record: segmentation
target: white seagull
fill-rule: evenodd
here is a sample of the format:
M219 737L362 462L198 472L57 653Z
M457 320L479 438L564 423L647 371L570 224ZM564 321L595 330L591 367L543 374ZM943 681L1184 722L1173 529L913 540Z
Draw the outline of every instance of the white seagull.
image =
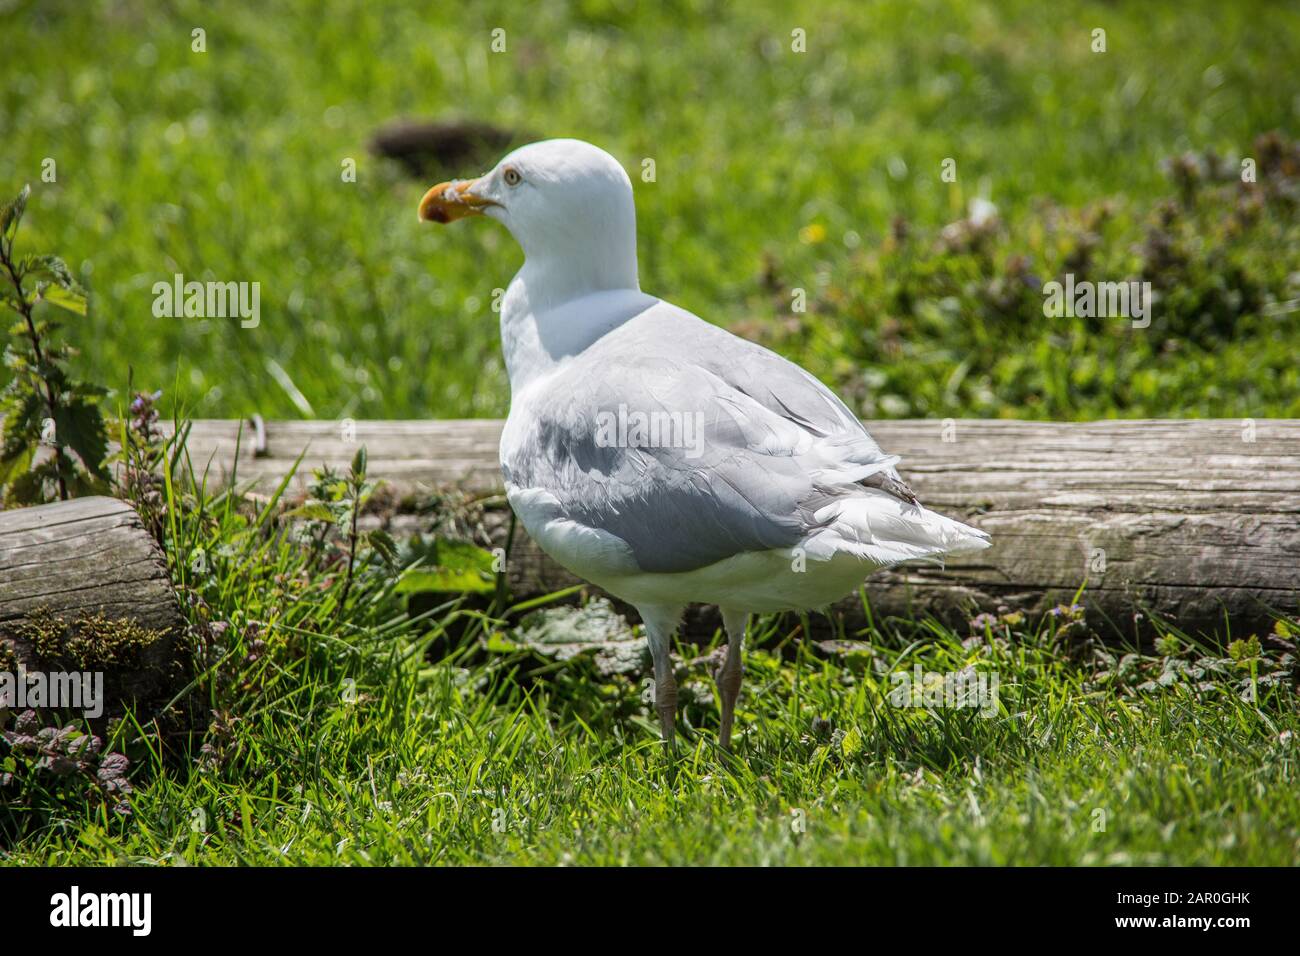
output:
M741 679L741 652L749 613L821 608L857 589L867 574L882 566L986 548L988 534L921 507L896 470L898 458L884 453L851 411L825 385L796 365L639 289L633 188L622 166L606 152L581 140L555 139L522 146L479 179L442 183L428 190L419 204L419 219L443 223L478 214L501 221L523 249L526 259L501 301L501 336L512 400L500 444L500 460L509 502L528 533L558 564L637 608L645 627L655 673L655 696L664 742L673 747L677 689L670 657L671 639L689 602L718 605L728 637L727 658L715 674L721 702L720 744L728 749Z

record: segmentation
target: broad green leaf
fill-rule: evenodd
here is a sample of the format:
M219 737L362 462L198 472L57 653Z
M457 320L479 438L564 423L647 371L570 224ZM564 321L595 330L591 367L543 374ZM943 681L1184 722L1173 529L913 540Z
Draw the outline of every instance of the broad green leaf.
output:
M16 480L29 470L36 446L33 442L16 449L14 454L0 458L0 488Z
M843 737L840 745L842 754L847 757L851 757L856 755L862 751L864 739L860 727L854 726Z
M85 316L88 310L88 300L84 293L77 291L62 288L56 285L51 285L45 288L42 297L45 301L75 314Z
M476 571L458 571L442 568L438 569L416 569L405 572L395 586L395 593L410 594L430 592L439 593L467 593L488 594L494 590L494 582Z
M19 272L24 277L36 280L31 301L42 299L77 314L86 315L88 297L86 291L75 279L65 263L60 257L52 255L26 256L19 264Z
M327 505L318 501L312 501L292 509L285 514L285 518L315 521L327 523L333 523L335 519L334 513Z
M1235 661L1241 662L1250 660L1259 657L1262 652L1262 645L1256 636L1253 635L1244 640L1240 639L1232 641L1228 647L1229 656Z
M34 390L21 391L11 387L0 400L0 414L3 418L3 429L0 433L0 484L7 483L28 470L39 442L44 408L40 395Z
M491 653L513 653L522 649L522 645L510 639L505 633L498 631L493 631L488 637L485 644L485 649Z
M0 206L0 235L6 240L11 240L24 213L27 201L30 194L30 186L26 184L16 198Z
M101 480L107 480L109 476L104 462L107 452L107 435L101 411L97 404L83 397L74 395L65 399L62 405L57 409L54 417L58 444L74 451L90 473Z
M79 470L75 470L67 478L67 483L71 497L79 497L110 493L110 484L108 479Z
M499 649L509 650L511 645L525 647L539 655L560 661L590 655L597 671L604 675L619 673L636 673L643 666L647 652L647 641L603 598L598 598L581 607L563 606L537 611L525 617L511 639L498 642ZM488 650L494 649L490 641Z
M85 291L75 279L63 259L54 255L35 255L25 257L20 264L23 274L48 281L62 288L81 292Z
M52 461L20 474L7 484L5 491L5 500L9 503L27 505L45 503L47 499L46 482L54 479L53 469L45 466L52 464Z
M395 587L398 593L419 593L423 592L488 594L495 590L492 553L469 543L439 539L433 545L431 557L432 567L416 568L405 573Z

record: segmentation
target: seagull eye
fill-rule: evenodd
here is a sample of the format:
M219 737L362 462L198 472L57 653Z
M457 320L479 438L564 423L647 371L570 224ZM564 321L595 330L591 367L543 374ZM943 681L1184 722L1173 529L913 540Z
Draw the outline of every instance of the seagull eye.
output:
M505 183L509 186L516 186L523 180L518 171L512 167L509 167L504 170L503 176Z

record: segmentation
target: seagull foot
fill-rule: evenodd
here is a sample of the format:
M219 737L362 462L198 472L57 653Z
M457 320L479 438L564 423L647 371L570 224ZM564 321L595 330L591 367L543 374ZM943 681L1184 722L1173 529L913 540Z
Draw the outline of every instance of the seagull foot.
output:
M738 655L715 670L714 675L720 693L721 713L719 736L719 743L723 750L730 751L735 707L742 681L742 675Z
M670 758L676 758L678 746L675 724L675 708L660 708L661 731L662 741L665 751Z

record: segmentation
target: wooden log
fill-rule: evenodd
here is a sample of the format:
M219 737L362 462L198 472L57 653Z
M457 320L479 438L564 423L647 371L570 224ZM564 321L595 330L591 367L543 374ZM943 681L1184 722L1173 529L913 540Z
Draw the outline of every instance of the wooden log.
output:
M99 496L0 512L0 671L14 672L18 664L29 672L102 672L108 717L119 714L128 702L160 706L167 703L188 679L188 669L179 650L184 624L161 550L129 503ZM136 711L139 720L149 720L155 713Z
M868 427L884 449L903 457L901 471L927 506L990 531L994 547L971 557L952 559L945 568L907 566L873 575L865 582L873 610L883 615L934 615L950 623L1002 607L1036 614L1070 600L1083 584L1090 613L1130 630L1135 613L1157 613L1194 632L1221 629L1226 614L1235 633L1272 626L1271 608L1294 615L1300 590L1300 420L1163 420L1068 423L950 420L875 421ZM492 420L447 421L269 422L259 443L247 422L236 461L237 421L196 421L187 443L196 469L224 481L237 473L239 482L267 493L288 472L300 452L308 451L292 486L302 492L314 465L346 466L359 443L367 445L371 476L385 479L404 495L453 485L484 494L501 492L497 453L501 422ZM510 577L516 593L530 596L575 582L519 533L511 556ZM500 541L506 523L499 515L488 525Z

